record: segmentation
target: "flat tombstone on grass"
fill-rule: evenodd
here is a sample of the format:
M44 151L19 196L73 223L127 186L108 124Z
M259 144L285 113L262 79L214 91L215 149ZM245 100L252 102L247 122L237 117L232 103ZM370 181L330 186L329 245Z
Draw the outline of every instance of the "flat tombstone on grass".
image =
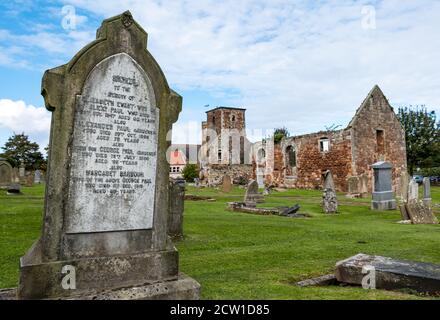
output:
M230 176L229 175L225 175L223 176L222 185L222 192L228 193L232 191L232 181Z
M379 162L372 165L374 172L374 191L372 197L372 204L371 206L372 210L392 210L396 209L396 202L392 189L392 180L391 176L392 164L385 162Z
M51 133L43 229L41 237L21 260L18 298L48 298L147 299L154 298L189 299L198 298L200 287L196 281L179 274L177 251L167 236L167 221L169 213L169 165L166 158L166 152L170 144L166 138L181 110L182 98L170 89L162 71L146 48L147 34L133 19L129 11L121 15L105 20L97 33L97 39L78 53L68 64L46 71L43 79L42 90L47 109L52 111ZM65 279L64 270L75 270L75 289L63 287L61 279Z

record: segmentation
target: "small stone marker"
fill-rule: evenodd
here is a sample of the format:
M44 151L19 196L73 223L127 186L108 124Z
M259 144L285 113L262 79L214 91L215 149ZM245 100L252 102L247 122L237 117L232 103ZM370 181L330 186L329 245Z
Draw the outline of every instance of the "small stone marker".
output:
M329 214L336 213L337 213L338 209L338 203L336 195L335 187L333 178L331 173L329 170L325 173L324 180L324 187L322 204L324 212Z
M0 189L7 189L13 182L13 170L11 165L5 160L7 159L0 158Z
M263 203L264 201L264 197L263 195L259 193L259 187L257 181L253 180L251 180L248 185L246 191L244 198L244 202L247 204L251 204L252 205L255 203Z
M423 180L423 204L426 206L431 206L432 204L430 179L429 177L424 177Z
M185 189L185 180L181 179L177 179L175 180L170 180L170 190L169 201L170 205L168 219L168 234L171 238L176 239L183 237L183 215L184 211Z
M399 182L399 193L398 197L400 201L401 202L405 202L408 200L408 196L409 188L410 177L407 171L405 171L400 175Z
M34 177L32 173L30 171L29 173L26 177L26 181L25 185L28 187L32 187L34 182Z
M368 186L368 175L366 174L361 174L359 177L359 187L360 195L362 198L366 198L369 193Z
M23 161L20 165L19 170L19 176L20 178L24 178L25 176L25 167Z
M338 281L350 284L359 285L363 284L363 279L368 276L364 270L370 273L370 276L375 277L375 288L388 290L399 289L411 289L421 293L440 294L440 265L429 263L396 260L391 258L378 256L372 256L364 254L359 254L342 261L336 264L335 276Z
M374 191L372 197L372 204L371 206L372 210L392 210L396 209L396 202L392 189L392 180L391 176L392 164L385 162L379 162L372 165L374 172Z
M34 183L36 184L40 184L41 182L41 172L40 170L36 170L34 173Z
M411 179L411 180L409 183L408 190L408 194L407 201L409 202L418 201L419 196L419 192L418 190L419 186L417 182L413 179Z
M232 181L230 176L228 175L224 175L222 180L222 184L221 191L225 193L228 193L232 191Z
M352 176L347 179L348 188L348 192L349 194L354 195L360 194L359 185L359 177L355 176Z
M43 79L42 91L47 109L52 112L49 158L43 230L40 238L20 260L20 281L17 294L19 299L63 298L72 299L198 299L201 286L194 280L179 273L178 253L167 234L167 221L169 217L169 166L166 156L169 145L167 137L181 110L182 98L168 87L167 81L160 67L146 48L147 34L127 11L121 15L105 20L97 32L97 40L85 47L68 64L46 71Z

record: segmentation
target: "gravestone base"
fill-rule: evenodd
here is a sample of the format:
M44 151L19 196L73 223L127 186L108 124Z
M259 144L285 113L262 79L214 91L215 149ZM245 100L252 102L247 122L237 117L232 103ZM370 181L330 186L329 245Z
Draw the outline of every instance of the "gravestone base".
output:
M154 282L137 286L100 291L94 291L81 295L73 295L68 297L54 298L48 298L46 299L69 300L198 300L200 297L200 284L193 279L183 274L180 274L176 280ZM17 289L6 289L4 290L0 290L0 300L17 300Z
M397 208L397 204L395 198L394 200L392 191L386 191L384 192L373 192L372 196L372 200L371 209L374 210L394 210Z
M395 210L397 207L396 200L392 199L394 200L375 201L373 199L371 209L374 210L382 211L389 210Z
M183 297L190 295L197 297L197 282L188 278L182 278L178 272L178 253L174 248L170 250L129 255L122 255L75 259L63 261L43 262L39 261L38 244L31 252L20 260L20 280L17 295L18 299L68 299L77 297L81 299L94 296L110 297L109 292L113 293L116 300L118 295L129 297L131 295L138 298L165 298L168 290L171 298L176 297L181 293ZM63 289L62 280L68 274L62 272L64 266L71 266L75 267L76 289ZM189 287L194 288L189 291Z

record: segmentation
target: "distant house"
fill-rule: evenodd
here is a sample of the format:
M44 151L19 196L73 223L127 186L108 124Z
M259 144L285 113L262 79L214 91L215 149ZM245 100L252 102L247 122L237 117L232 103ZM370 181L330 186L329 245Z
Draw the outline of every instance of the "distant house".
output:
M169 159L170 165L170 177L173 178L181 178L182 176L182 171L186 164L187 163L185 155L182 151L177 148L170 152L170 161Z

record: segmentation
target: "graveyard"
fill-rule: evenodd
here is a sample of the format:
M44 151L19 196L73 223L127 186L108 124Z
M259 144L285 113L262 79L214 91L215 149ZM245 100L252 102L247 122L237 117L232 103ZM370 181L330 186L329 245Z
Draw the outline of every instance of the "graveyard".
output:
M139 20L129 10L103 18L89 37L62 59L52 60L38 76L42 105L37 112L48 117L39 132L47 138L46 147L33 141L26 132L14 133L5 143L0 154L0 300L345 300L440 300L439 218L440 214L440 124L433 109L397 103L400 98L394 92L392 102L376 83L357 108L353 109L354 94L344 105L344 115L333 119L339 122L324 124L332 118L322 113L320 126L293 128L289 119L297 120L297 112L290 114L272 111L261 119L278 116L252 134L256 113L263 111L251 100L243 100L250 108L236 100L235 105L207 104L195 111L183 100L192 95L176 81L176 68L155 49L161 41L156 28L145 29L145 16ZM188 119L187 109L196 118L186 132L181 124ZM298 123L312 121L315 113L307 111ZM334 91L323 101L340 100L339 89ZM332 113L340 107L320 105ZM19 118L12 116L8 123L15 127ZM0 104L10 106L10 100L1 99ZM8 108L12 115L18 108Z
M422 299L437 299L408 291L365 290L361 287L349 286L297 287L296 282L333 272L336 262L356 254L361 253L425 262L440 263L437 245L440 239L437 225L425 225L397 224L401 220L399 211L370 211L371 199L347 199L342 193L338 193L339 213L335 215L324 214L321 205L322 191L312 190L288 190L272 192L259 207L302 205L300 211L310 214L311 218L294 218L256 215L227 211L227 203L231 201L242 201L245 189L234 186L230 194L214 188L197 188L187 185L185 193L215 199L215 201L185 201L184 224L184 238L175 242L180 255L180 270L197 281L202 285L201 299ZM19 273L17 261L38 237L41 229L41 214L43 209L44 185L35 185L31 187L23 187L21 196L6 196L5 191L0 191L0 288L10 288L16 286ZM434 205L440 203L440 187L432 187L432 198L435 214L440 217L440 209Z

